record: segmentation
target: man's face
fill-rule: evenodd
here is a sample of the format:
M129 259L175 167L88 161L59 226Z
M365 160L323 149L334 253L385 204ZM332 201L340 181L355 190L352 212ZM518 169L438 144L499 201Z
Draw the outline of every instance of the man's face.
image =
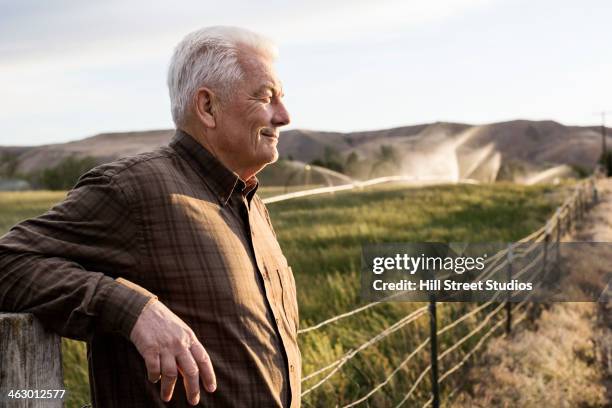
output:
M236 84L234 91L227 101L222 102L218 114L216 123L217 145L226 155L230 156L236 169L248 169L247 173L255 173L268 164L278 160L277 146L280 127L286 125L290 122L289 115L282 101L283 96L281 86L270 60L263 56L245 49L240 59L244 74L244 78Z

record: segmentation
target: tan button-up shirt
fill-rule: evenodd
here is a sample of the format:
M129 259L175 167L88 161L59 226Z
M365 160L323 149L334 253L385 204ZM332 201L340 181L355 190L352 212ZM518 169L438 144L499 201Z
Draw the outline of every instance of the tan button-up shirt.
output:
M33 312L46 325L62 335L87 341L93 404L98 407L188 407L180 377L170 404L163 403L159 395L159 384L147 382L144 361L129 340L131 329L151 294L137 290L114 279L123 278L150 291L191 327L210 355L217 377L217 392L210 394L202 390L200 407L299 407L301 362L297 341L298 313L294 278L275 236L265 205L256 194L257 178L243 182L186 133L178 130L170 144L150 152L122 159L95 168L82 177L66 199L41 216L19 223L0 239L0 311Z

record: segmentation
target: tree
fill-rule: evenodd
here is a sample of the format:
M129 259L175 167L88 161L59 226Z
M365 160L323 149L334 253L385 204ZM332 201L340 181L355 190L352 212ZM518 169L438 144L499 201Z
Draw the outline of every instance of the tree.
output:
M17 155L8 152L4 152L0 161L0 177L13 178L15 175L18 163Z
M64 190L72 188L76 183L80 176L98 164L94 157L88 156L82 158L78 158L73 155L62 160L59 164L52 168L44 169L29 176L30 181L35 185L50 190Z
M372 166L370 173L370 177L374 175L380 168L384 166L393 168L394 171L400 168L401 164L399 155L393 146L389 145L381 145L380 150Z
M346 168L353 166L358 162L359 158L356 152L353 151L348 155L345 163L345 167L348 167Z
M329 146L325 146L323 158L318 158L310 162L310 164L318 166L327 168L335 171L343 173L344 171L344 166L342 160L340 156L336 150Z

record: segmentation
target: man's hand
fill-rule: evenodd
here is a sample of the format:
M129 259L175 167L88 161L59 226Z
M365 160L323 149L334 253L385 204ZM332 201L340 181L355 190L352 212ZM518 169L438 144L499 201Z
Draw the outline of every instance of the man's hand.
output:
M208 392L214 392L216 388L216 381L213 367L208 354L191 329L177 316L159 301L153 301L144 308L132 330L130 338L144 359L148 373L148 379L152 382L156 382L161 378L161 397L166 403L171 399L179 371L183 377L187 398L191 405L199 404L200 396L199 377Z

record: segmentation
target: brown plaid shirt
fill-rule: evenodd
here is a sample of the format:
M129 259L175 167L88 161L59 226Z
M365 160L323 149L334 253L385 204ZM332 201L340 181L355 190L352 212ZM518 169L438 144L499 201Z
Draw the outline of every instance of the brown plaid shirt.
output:
M191 327L210 355L217 376L218 390L212 394L202 391L200 407L299 407L301 362L297 341L298 315L295 284L291 269L278 244L265 206L255 193L258 185L255 176L246 183L218 161L192 137L178 130L170 144L152 151L99 166L81 177L66 199L41 216L17 224L0 241L0 311L32 312L48 327L64 336L87 341L92 398L95 407L189 407L180 376L170 403L161 402L158 384L148 382L143 359L129 340L131 329L152 294L116 280L121 277L150 291Z

